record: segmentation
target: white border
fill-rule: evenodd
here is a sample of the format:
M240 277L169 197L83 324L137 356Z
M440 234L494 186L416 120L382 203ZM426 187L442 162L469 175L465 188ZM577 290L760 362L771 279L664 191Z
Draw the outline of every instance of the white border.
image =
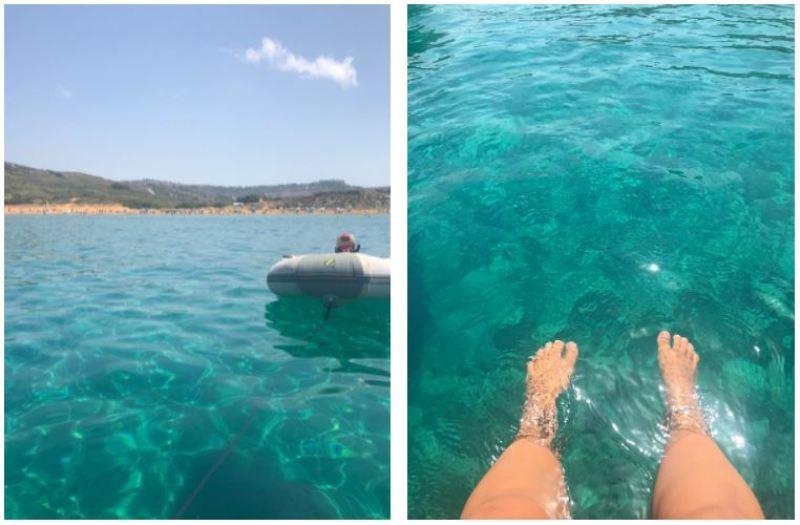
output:
M390 119L391 155L391 249L392 257L391 322L391 431L390 437L391 459L391 522L399 522L407 518L407 362L407 187L407 6L403 3L393 3L391 7L390 33L391 45Z

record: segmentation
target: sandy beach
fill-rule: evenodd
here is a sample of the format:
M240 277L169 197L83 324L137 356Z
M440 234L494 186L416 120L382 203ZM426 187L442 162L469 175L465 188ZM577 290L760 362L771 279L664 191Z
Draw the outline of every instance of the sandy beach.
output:
M389 213L389 209L368 208L361 209L325 208L273 207L250 205L215 207L184 208L142 209L129 208L117 203L101 204L64 203L43 205L39 204L5 204L5 214L12 215L161 215L338 215L383 215Z

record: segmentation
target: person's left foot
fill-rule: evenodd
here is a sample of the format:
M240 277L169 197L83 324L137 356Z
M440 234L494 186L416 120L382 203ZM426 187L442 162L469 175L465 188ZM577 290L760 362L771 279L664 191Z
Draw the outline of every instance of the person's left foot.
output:
M557 419L556 400L558 396L569 384L578 355L578 346L573 342L566 343L559 341L549 342L530 359L527 367L526 398L517 439L524 438L540 446L550 447L557 429Z

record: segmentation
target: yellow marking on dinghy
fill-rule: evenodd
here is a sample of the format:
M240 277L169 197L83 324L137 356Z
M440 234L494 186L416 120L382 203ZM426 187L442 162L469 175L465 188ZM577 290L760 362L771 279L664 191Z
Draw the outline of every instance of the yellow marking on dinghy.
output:
M325 260L324 264L327 266L331 266L335 264L335 258L332 256Z

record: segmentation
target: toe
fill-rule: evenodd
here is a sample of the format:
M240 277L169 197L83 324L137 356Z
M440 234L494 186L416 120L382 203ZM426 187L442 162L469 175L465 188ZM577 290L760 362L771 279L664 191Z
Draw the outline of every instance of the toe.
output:
M544 347L544 349L543 354L542 352L543 357L548 357L552 354L553 344L552 342L547 342Z
M553 352L554 356L558 357L562 357L562 353L564 349L564 342L560 340L556 340L553 344Z
M657 337L658 347L660 348L669 349L670 337L670 333L667 331L661 331Z
M678 352L680 351L681 343L681 336L677 334L673 334L673 339L672 350Z
M565 360L568 367L571 369L573 368L577 359L579 353L577 344L573 342L567 342L566 347Z
M686 347L686 351L687 355L692 356L696 355L694 349L693 345L687 340Z

